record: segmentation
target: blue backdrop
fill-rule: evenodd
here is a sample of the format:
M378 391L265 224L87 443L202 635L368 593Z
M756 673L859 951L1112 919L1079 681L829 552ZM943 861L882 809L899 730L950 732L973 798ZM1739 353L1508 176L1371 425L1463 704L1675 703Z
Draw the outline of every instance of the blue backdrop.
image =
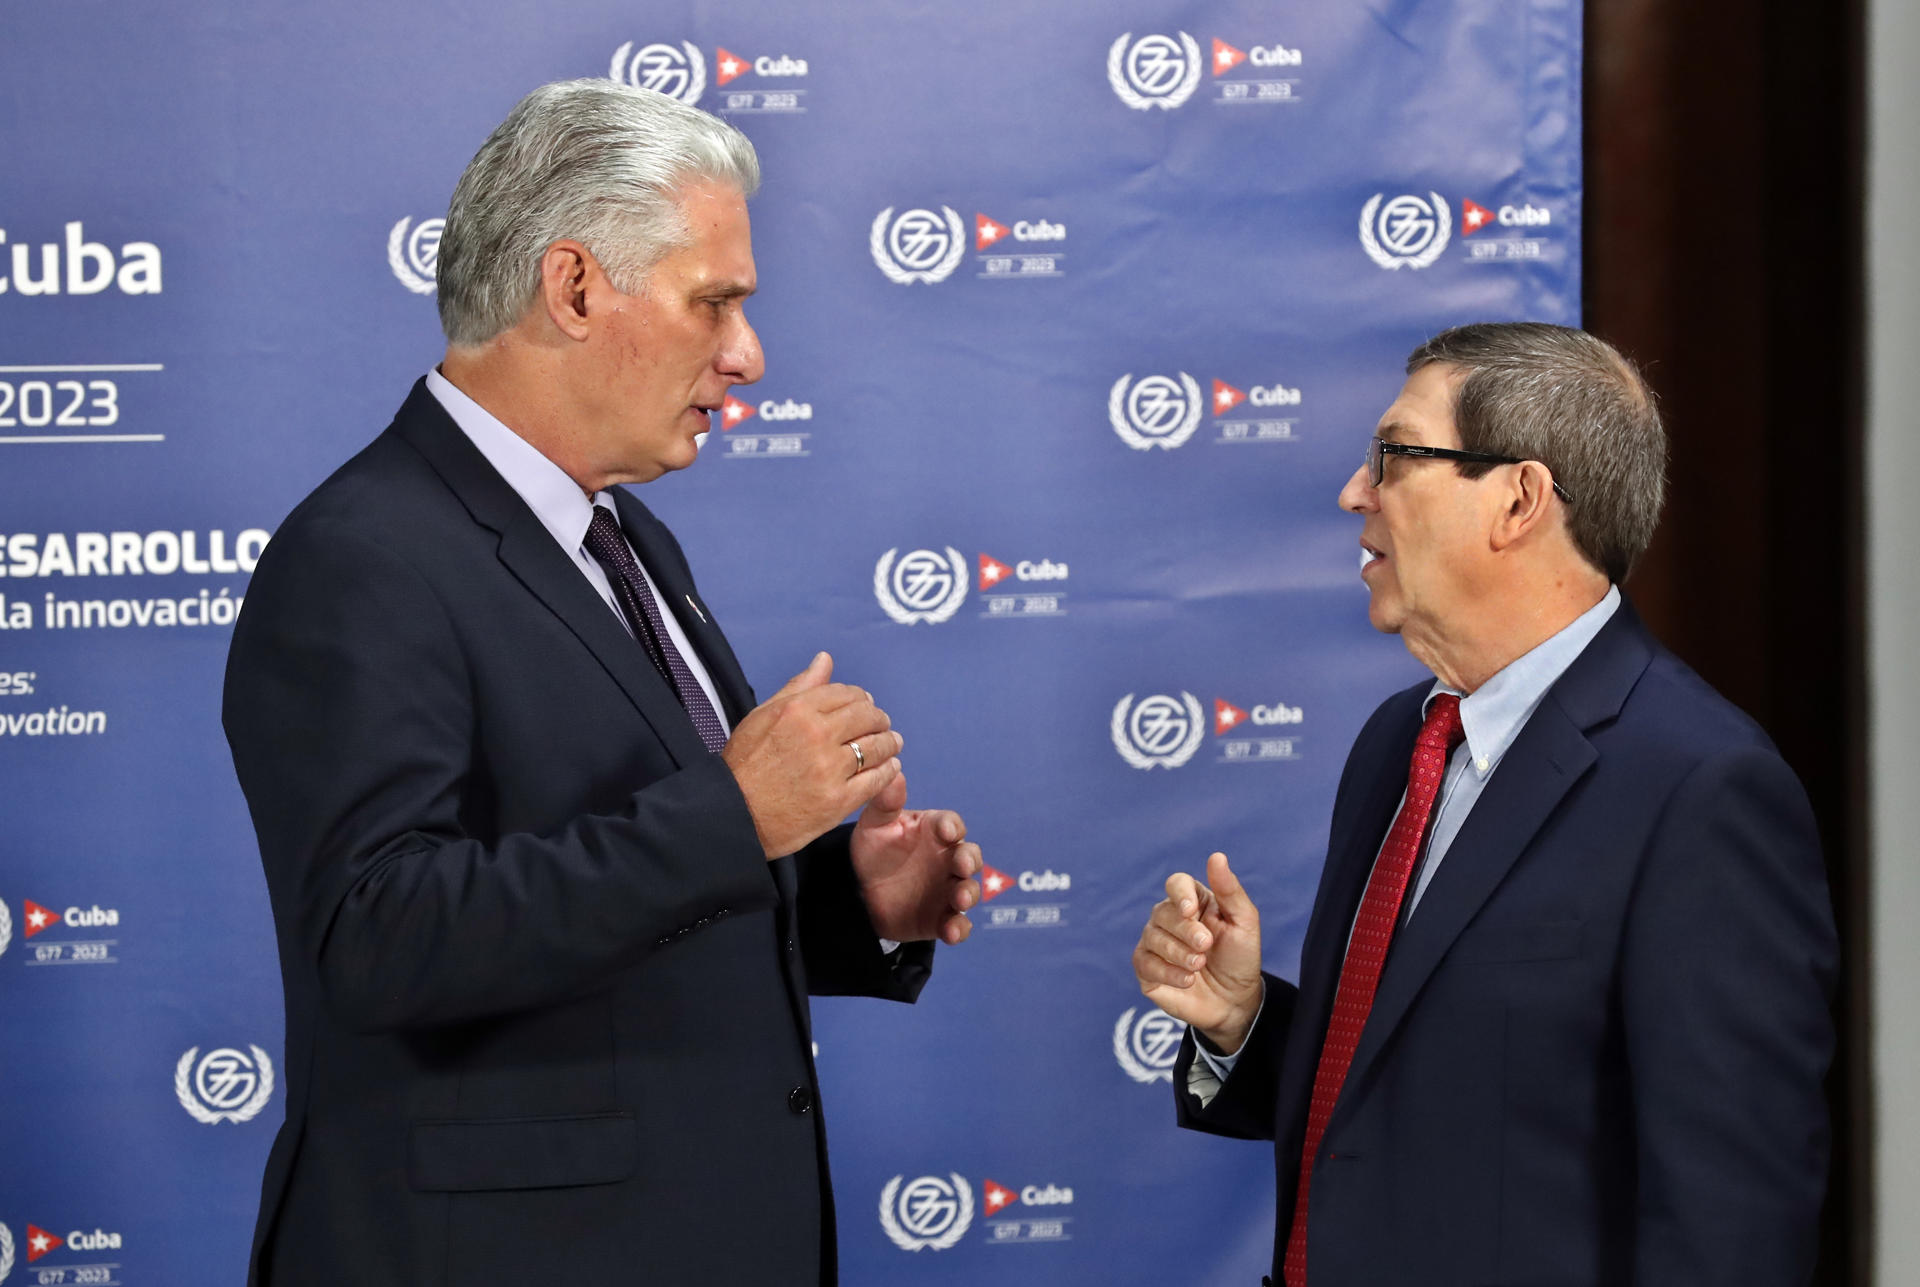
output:
M150 1284L240 1281L266 1148L280 1116L281 1003L265 889L217 717L228 630L262 543L301 495L379 430L441 348L431 294L439 215L471 152L525 90L550 79L607 74L690 98L738 123L760 146L766 184L753 204L766 378L738 395L692 469L648 487L762 693L826 647L905 730L915 800L963 810L993 869L971 942L942 956L919 1007L828 1000L816 1008L847 1283L1253 1282L1268 1260L1273 1212L1268 1151L1175 1131L1167 1076L1177 1032L1138 996L1127 955L1166 874L1226 848L1263 908L1269 967L1292 975L1343 753L1367 712L1418 668L1366 625L1354 521L1333 504L1413 345L1446 324L1489 318L1579 319L1578 0L1379 0L1367 5L1236 3L856 7L804 2L194 4L74 3L12 7L0 53L0 984L12 1037L0 1070L0 1280Z

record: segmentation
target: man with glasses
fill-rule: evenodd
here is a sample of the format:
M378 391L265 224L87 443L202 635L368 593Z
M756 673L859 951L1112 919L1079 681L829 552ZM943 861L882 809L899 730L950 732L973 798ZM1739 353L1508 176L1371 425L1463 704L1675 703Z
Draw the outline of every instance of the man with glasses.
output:
M1760 730L1651 638L1618 588L1654 530L1664 494L1665 435L1651 394L1630 362L1592 335L1537 323L1450 329L1420 347L1339 503L1363 519L1360 541L1373 626L1397 634L1434 676L1382 703L1355 740L1334 804L1328 858L1303 943L1297 986L1261 970L1259 914L1221 853L1210 856L1205 877L1171 875L1132 957L1144 994L1190 1027L1174 1075L1180 1124L1217 1134L1275 1141L1278 1212L1271 1280L1292 1287L1515 1283L1594 1287L1781 1287L1808 1282L1825 1179L1828 1123L1821 1089L1833 1045L1829 1003L1838 955L1814 824L1802 787Z

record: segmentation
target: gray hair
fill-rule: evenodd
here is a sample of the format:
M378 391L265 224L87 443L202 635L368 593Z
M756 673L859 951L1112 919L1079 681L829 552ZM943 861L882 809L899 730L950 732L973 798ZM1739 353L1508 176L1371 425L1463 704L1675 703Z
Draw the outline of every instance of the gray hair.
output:
M451 199L437 255L438 306L445 337L454 345L482 344L520 321L539 292L541 258L554 241L571 238L588 247L619 291L636 294L659 259L688 243L689 233L676 191L688 182L720 182L750 196L759 185L759 165L753 146L737 129L670 96L596 78L546 84L525 96L479 149L459 180Z
M1406 362L1408 375L1437 362L1466 373L1455 394L1454 419L1463 449L1541 462L1574 499L1566 511L1570 538L1584 557L1615 582L1623 580L1652 538L1664 502L1667 441L1654 396L1634 364L1606 342L1583 331L1541 323L1481 323L1446 330L1415 349ZM1457 463L1466 477L1482 477L1492 465Z

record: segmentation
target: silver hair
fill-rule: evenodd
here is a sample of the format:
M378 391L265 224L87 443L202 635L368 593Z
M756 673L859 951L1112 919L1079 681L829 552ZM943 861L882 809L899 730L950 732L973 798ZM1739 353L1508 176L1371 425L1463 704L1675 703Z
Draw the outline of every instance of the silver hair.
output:
M719 182L750 196L759 186L759 163L753 145L733 126L669 96L598 78L544 84L521 99L472 159L454 189L437 253L438 307L445 336L453 346L479 345L513 326L524 316L539 291L541 257L555 241L571 238L586 246L622 293L638 294L658 260L688 243L689 232L677 193L689 182Z
M1570 537L1583 556L1615 582L1622 581L1650 542L1664 504L1668 444L1654 396L1634 364L1605 341L1583 331L1541 323L1481 323L1446 330L1415 349L1406 363L1409 375L1433 363L1460 369L1466 375L1455 392L1454 419L1463 449L1541 462L1574 499L1565 512ZM1457 466L1467 477L1479 477L1494 466L1461 462Z

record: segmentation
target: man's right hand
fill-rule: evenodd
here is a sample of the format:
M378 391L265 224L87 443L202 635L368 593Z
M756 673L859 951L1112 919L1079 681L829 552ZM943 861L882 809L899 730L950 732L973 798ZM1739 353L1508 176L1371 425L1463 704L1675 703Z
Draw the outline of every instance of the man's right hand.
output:
M1131 960L1144 995L1168 1015L1189 1024L1223 1054L1236 1053L1243 1044L1263 1001L1258 911L1230 869L1226 855L1216 852L1209 857L1205 885L1182 872L1166 879L1166 898L1153 907Z
M794 853L863 806L900 772L897 756L904 740L890 729L890 721L862 688L830 682L833 660L823 651L799 674L741 720L720 753L738 781L768 859ZM864 757L864 770L849 745L856 740Z

